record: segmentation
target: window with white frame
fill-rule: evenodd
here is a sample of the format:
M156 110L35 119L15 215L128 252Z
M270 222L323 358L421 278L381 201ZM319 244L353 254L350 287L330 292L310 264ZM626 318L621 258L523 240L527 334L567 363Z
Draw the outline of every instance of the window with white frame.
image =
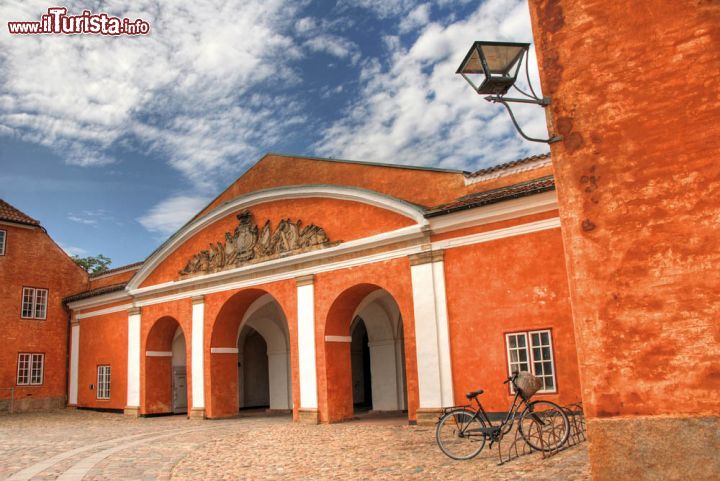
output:
M43 385L44 367L44 354L40 353L18 353L17 385Z
M28 319L46 319L47 311L48 293L48 289L29 288L25 287L22 292L22 308L21 317Z
M110 399L111 365L99 365L97 368L97 399Z
M538 330L536 331L519 332L506 334L506 344L508 355L508 364L509 374L522 371L530 372L543 381L543 388L538 392L556 392L556 385L551 330Z
M6 241L6 235L7 235L5 230L0 230L0 256L5 255Z

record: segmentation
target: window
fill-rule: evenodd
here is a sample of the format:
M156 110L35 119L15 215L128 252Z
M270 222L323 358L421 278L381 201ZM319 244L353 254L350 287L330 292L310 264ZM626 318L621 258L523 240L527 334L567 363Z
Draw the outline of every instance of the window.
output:
M508 362L509 374L521 371L530 372L543 381L543 388L538 392L556 392L555 371L552 347L551 330L539 330L506 334L506 343L508 355Z
M2 230L0 230L0 256L5 255L6 241L6 231Z
M108 365L101 365L97 367L97 399L110 399L110 379L111 367Z
M22 303L22 310L21 317L29 319L45 319L47 313L48 289L23 288Z
M17 385L43 385L44 365L44 354L38 353L18 353Z

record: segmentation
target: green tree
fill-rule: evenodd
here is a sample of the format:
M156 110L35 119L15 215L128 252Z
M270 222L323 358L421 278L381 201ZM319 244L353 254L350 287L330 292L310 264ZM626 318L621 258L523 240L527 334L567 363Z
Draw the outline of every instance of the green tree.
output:
M72 257L75 263L91 274L107 271L111 263L111 259L99 253L97 256L80 257L76 255Z

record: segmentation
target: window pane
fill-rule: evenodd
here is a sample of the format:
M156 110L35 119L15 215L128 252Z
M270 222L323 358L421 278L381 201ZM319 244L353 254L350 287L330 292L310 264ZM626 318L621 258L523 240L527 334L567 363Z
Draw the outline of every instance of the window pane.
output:
M542 376L543 374L543 364L540 362L535 362L534 365L535 371L535 375L538 376Z
M525 347L526 345L526 340L524 335L519 335L518 338L518 343L519 347Z
M532 333L531 336L531 342L533 346L538 346L540 343L540 337L538 333Z
M21 353L18 357L18 369L17 384L20 385L28 384L29 380L29 374L30 354L25 354Z
M542 343L544 345L549 345L549 333L547 332L543 332L539 335L541 335Z
M549 390L553 390L554 388L554 382L552 377L550 376L544 378L545 384L545 389Z
M33 314L33 307L34 289L30 288L23 288L22 313L22 318L32 318Z
M541 349L539 348L533 348L533 354L534 360L542 360L542 356Z
M543 355L543 359L547 360L551 359L551 351L550 347L543 347L542 350Z
M35 289L35 310L34 317L40 319L45 319L46 315L47 298L48 292L46 289Z
M528 360L527 357L527 351L525 350L520 350L519 353L519 357L521 362L525 362Z
M512 348L516 348L517 346L516 336L512 335L510 336L508 336L509 343L509 347Z
M6 237L6 231L4 231L0 230L0 255L4 255L5 253L5 247L6 241L5 243Z
M32 357L32 366L31 379L30 384L34 384L37 385L42 384L43 379L43 364L44 354L33 354Z

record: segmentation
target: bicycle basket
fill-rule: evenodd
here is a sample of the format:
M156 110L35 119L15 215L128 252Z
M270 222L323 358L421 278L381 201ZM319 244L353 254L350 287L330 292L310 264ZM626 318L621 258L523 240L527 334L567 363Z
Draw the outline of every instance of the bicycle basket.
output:
M522 371L518 373L517 380L516 378L515 384L525 399L528 399L538 392L539 390L543 388L543 382L542 380L527 372Z

